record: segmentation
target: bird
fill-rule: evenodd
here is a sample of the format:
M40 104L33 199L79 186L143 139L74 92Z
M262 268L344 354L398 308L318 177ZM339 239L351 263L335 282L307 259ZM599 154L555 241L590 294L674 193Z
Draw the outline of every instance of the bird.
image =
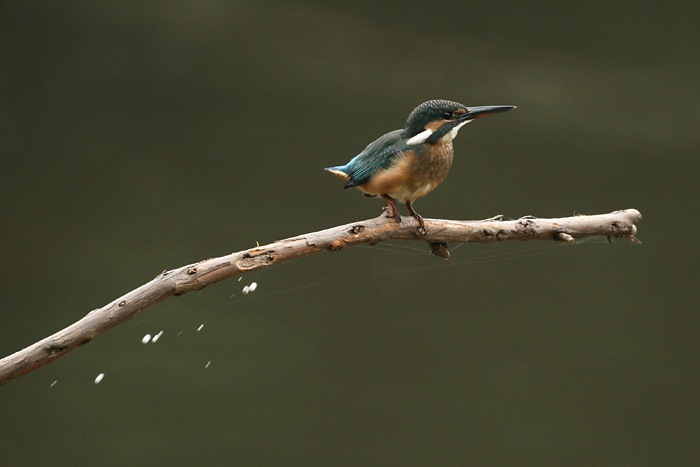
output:
M329 167L323 169L347 181L343 188L357 187L367 197L381 197L385 200L385 207L388 217L392 217L400 224L401 216L396 202L405 203L409 213L418 223L418 232L427 234L423 217L414 210L413 203L418 199L424 197L444 181L451 167L454 155L453 141L462 127L476 119L515 109L512 105L468 106L449 100L433 99L418 105L410 114L403 128L385 134L366 146L364 150L344 165Z

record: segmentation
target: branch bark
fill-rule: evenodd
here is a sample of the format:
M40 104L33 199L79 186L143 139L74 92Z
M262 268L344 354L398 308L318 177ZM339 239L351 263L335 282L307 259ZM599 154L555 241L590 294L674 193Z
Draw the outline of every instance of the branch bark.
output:
M607 214L545 219L526 217L517 220L503 221L499 217L480 221L464 221L425 219L426 235L420 235L416 230L417 224L413 218L403 218L399 224L383 215L376 218L343 225L278 241L270 244L201 261L163 272L149 282L116 299L101 308L93 310L77 322L54 334L0 360L0 385L40 367L87 343L104 332L127 321L143 310L155 305L168 297L180 295L197 290L230 277L322 251L334 251L361 243L374 244L391 239L428 241L432 252L448 260L447 242L484 242L518 240L553 240L571 242L578 238L600 236L611 238L627 238L636 242L636 222L642 217L638 210L628 209Z

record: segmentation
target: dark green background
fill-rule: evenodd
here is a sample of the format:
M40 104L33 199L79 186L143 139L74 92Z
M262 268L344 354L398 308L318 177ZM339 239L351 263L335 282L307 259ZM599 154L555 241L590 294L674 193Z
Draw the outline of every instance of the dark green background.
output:
M56 331L170 268L294 235L378 215L381 203L341 189L342 182L320 170L346 161L378 135L401 126L414 106L430 98L449 98L469 105L514 104L519 109L467 126L456 142L455 165L445 184L415 206L425 216L475 220L495 215L552 217L636 207L643 213L639 236L645 243L590 241L574 246L554 244L465 245L454 251L454 264L444 264L417 242L354 248L307 258L165 302L66 357L0 388L0 450L5 465L400 465L689 465L700 462L698 254L699 45L697 2L348 2L343 6L320 2L6 2L0 6L0 158L2 199L0 353L5 356ZM158 344L141 345L142 335L165 331ZM243 297L240 288L254 280L260 287ZM107 375L99 386L92 382L101 371Z

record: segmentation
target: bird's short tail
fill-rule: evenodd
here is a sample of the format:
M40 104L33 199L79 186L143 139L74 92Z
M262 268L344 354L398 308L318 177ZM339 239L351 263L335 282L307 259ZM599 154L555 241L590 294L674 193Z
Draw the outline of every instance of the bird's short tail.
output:
M346 166L337 166L333 167L329 167L324 169L324 170L329 172L334 175L344 180L348 180L349 179L349 175L346 171Z

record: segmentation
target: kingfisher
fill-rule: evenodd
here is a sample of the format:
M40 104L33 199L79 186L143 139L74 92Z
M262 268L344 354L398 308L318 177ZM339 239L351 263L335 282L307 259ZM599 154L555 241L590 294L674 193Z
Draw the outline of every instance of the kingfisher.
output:
M424 219L413 209L413 203L431 192L446 178L453 161L453 140L461 128L475 119L514 109L512 105L470 106L447 100L430 100L419 105L410 114L403 129L394 130L378 138L345 165L324 168L329 172L345 180L344 188L356 187L362 191L366 197L381 197L386 200L385 209L392 208L388 215L401 224L401 216L396 202L405 203L409 213L418 222L418 232L426 234Z

